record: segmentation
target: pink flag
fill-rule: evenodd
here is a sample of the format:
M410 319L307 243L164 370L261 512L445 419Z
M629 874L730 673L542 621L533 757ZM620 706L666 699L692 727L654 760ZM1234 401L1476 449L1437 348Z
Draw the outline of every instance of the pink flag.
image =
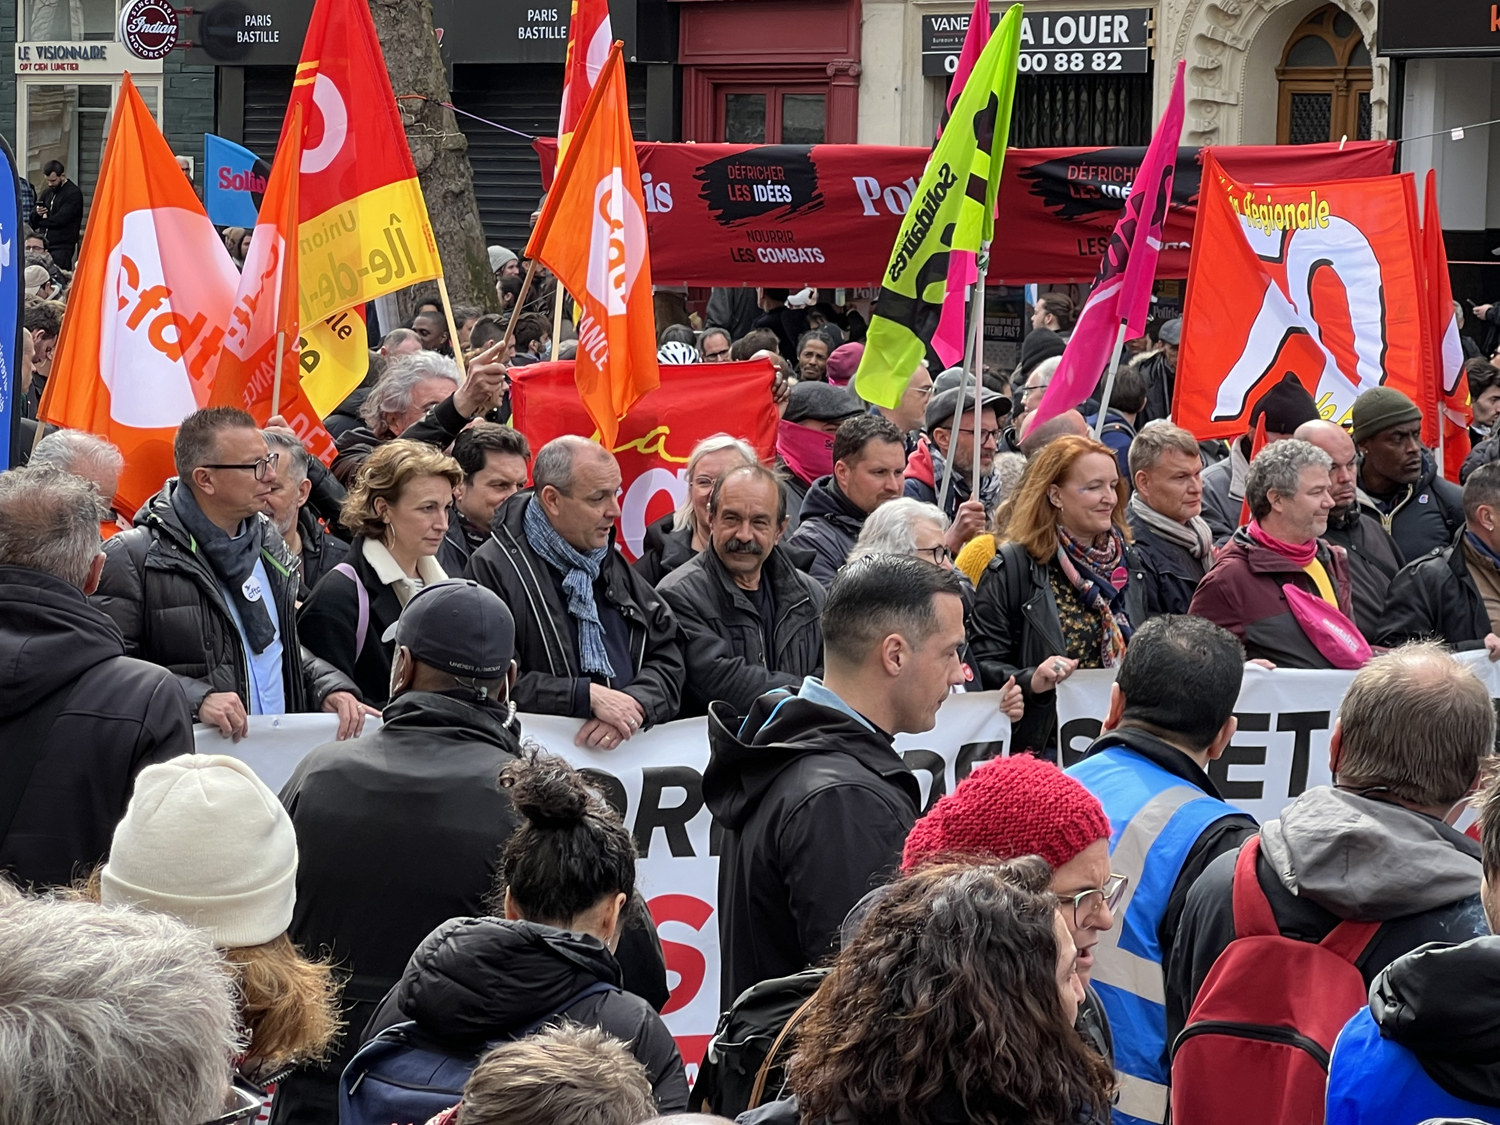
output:
M1061 360L1036 411L1025 423L1029 430L1088 400L1109 364L1121 324L1126 324L1125 338L1143 335L1168 205L1170 201L1178 146L1184 118L1184 62L1178 62L1170 100L1131 186L1127 204L1117 224L1089 296L1082 309Z
M939 323L931 339L931 347L945 366L952 366L961 362L964 353L965 299L967 288L978 279L976 255L968 251L950 251L946 296ZM966 81L989 38L991 29L988 0L976 0L958 60L945 108L936 135L940 137Z

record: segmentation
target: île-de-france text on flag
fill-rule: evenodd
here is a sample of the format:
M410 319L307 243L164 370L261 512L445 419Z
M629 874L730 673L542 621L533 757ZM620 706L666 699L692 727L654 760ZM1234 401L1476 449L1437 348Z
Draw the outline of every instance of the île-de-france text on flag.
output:
M1268 185L1237 182L1205 151L1173 405L1173 419L1201 439L1233 437L1247 432L1249 411L1264 392L1291 373L1310 391L1323 417L1347 425L1354 401L1362 391L1381 385L1395 387L1429 412L1435 407L1428 393L1427 314L1423 289L1414 176L1407 174L1306 184Z
M572 0L558 131L557 163L560 164L582 117L583 109L601 73L613 42L608 0Z
M1126 339L1143 336L1170 199L1184 115L1184 63L1179 60L1167 106L1134 177L1124 209L1100 263L1100 267L1061 360L1028 426L1032 428L1083 403L1093 392L1110 361L1124 323Z
M580 119L573 143L565 154L525 253L549 269L579 305L576 375L578 393L604 445L613 447L620 420L640 397L659 386L649 253L641 179L630 124L620 44L615 43Z
M1428 444L1441 446L1444 463L1439 470L1448 479L1457 483L1460 469L1470 450L1468 426L1471 417L1468 384L1463 372L1464 355L1452 298L1447 256L1442 231L1435 170L1429 169L1425 178L1422 218L1422 252L1431 362L1429 399L1437 408L1423 419L1432 422L1430 434L1424 425L1424 439ZM1437 433L1437 426L1442 426L1441 439Z
M1016 76L1022 8L1018 3L1007 11L981 53L932 154L898 232L869 329L854 386L864 400L890 408L899 402L939 323L948 286L950 250L977 251L992 238L996 196L1009 131Z
M48 423L97 433L121 448L125 464L112 506L131 515L174 473L172 443L179 422L208 402L239 279L223 243L128 75L121 83L70 295L39 415Z

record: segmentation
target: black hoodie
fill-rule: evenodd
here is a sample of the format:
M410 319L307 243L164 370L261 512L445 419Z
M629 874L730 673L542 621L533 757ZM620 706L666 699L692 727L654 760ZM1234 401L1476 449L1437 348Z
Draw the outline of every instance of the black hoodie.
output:
M837 950L840 924L859 898L895 871L906 836L919 813L920 790L916 778L893 747L893 737L834 708L778 691L759 698L743 723L724 702L709 707L710 760L703 777L704 799L721 831L718 895L721 962L721 1009L726 1009L743 990L761 981L802 971Z
M125 811L136 774L146 765L194 752L192 722L187 699L176 679L164 668L125 656L125 641L112 619L89 603L79 588L49 574L26 568L0 565L0 755L17 752L11 733L38 702L68 682L75 685L46 739L8 834L0 842L0 870L20 884L63 885L107 856L114 828Z
M478 1052L486 1042L513 1036L547 1016L564 1014L571 1023L599 1028L625 1043L646 1069L659 1110L666 1115L686 1109L688 1093L683 1063L674 1039L650 1004L629 991L600 992L570 1005L568 1001L597 981L621 986L621 968L605 946L595 938L531 922L488 917L450 919L431 933L414 952L399 983L386 997L364 1030L364 1041L402 1020L416 1021L419 1030L454 1052Z
M1500 1107L1500 936L1480 937L1459 945L1427 944L1394 961L1375 978L1370 991L1370 1011L1383 1037L1413 1052L1432 1081L1454 1097L1488 1106Z
M807 572L828 589L856 543L867 516L839 488L834 477L830 475L819 478L809 489L802 503L798 527L785 540L787 548L812 552L812 560Z

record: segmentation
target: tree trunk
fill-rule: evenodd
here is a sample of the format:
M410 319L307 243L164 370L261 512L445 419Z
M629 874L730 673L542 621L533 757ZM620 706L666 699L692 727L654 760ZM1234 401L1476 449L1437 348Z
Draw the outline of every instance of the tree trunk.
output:
M499 305L473 189L466 137L458 128L454 114L441 103L452 101L435 34L430 0L369 0L371 11L403 120L453 302L498 311Z

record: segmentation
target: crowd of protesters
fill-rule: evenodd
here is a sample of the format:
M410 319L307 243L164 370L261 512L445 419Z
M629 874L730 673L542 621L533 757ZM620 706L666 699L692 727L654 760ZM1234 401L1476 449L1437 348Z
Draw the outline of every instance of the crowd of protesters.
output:
M622 472L612 452L574 435L533 448L509 421L509 368L565 353L543 305L526 307L510 355L499 318L422 309L371 353L372 377L326 419L339 451L326 469L282 423L219 407L190 414L174 435L175 476L135 514L111 511L121 455L92 434L22 430L29 463L0 482L0 1122L161 1125L403 1125L628 1124L699 1109L748 1122L931 1125L1232 1120L1404 1123L1447 1118L1500 1122L1500 804L1492 699L1457 651L1500 653L1500 443L1484 453L1500 402L1500 370L1471 362L1476 449L1461 486L1441 478L1413 402L1383 386L1361 394L1348 419L1327 420L1294 376L1257 396L1244 439L1203 444L1169 420L1182 324L1169 320L1136 346L1110 397L1031 426L1076 314L1057 293L1040 300L1014 372L917 371L897 407L872 407L853 393L864 321L807 290L715 291L705 326L682 323L659 293L661 363L770 360L779 422L774 461L733 432L708 436L689 453L680 506L650 526L633 563L616 546ZM660 1014L670 1001L666 955L637 882L635 841L598 783L524 735L519 713L579 719L577 745L610 752L673 718L706 716L710 755L701 783L718 857L718 1000L728 1028L771 991L793 996L746 1072L725 1032L702 1060L682 1057ZM1355 672L1328 740L1332 785L1310 787L1261 825L1221 790L1246 664ZM1011 725L1009 757L981 766L929 808L894 736L929 731L950 692L986 689ZM230 753L255 716L320 711L337 717L337 737L303 757L278 795L230 754L194 754L194 722L217 729ZM1115 674L1098 738L1060 764L1057 687L1081 668ZM22 378L44 385L61 310L39 296L28 303ZM518 298L516 255L491 247L498 294Z

